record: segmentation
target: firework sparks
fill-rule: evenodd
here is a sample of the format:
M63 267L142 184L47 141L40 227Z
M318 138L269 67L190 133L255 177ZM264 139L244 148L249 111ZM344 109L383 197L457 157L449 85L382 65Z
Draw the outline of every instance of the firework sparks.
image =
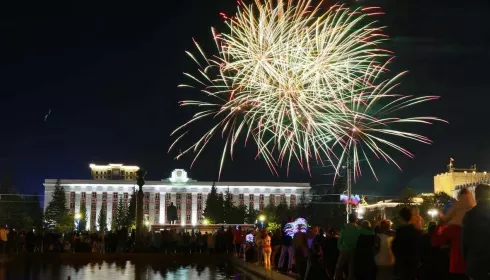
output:
M310 162L326 159L339 169L346 156L353 158L355 177L361 175L360 160L364 157L374 173L368 158L368 153L396 164L385 149L389 147L412 157L410 152L395 143L388 141L384 136L397 136L430 144L429 139L421 135L393 129L397 123L429 123L439 119L432 117L399 118L395 114L401 109L437 98L432 96L416 97L392 94L402 73L390 79L384 79L391 59L391 52L380 48L379 44L387 38L370 17L380 11L373 7L353 10L337 5L323 11L320 4L313 6L311 0L256 0L252 5L238 1L238 12L232 17L221 14L227 26L227 31L219 33L212 28L212 34L218 51L209 57L196 41L197 55L186 52L199 68L194 74L184 73L193 83L180 86L198 88L214 101L182 101L181 106L195 106L199 110L189 121L176 129L172 134L180 133L170 149L186 135L189 126L201 120L212 119L214 123L211 129L192 145L179 153L178 157L189 152L195 153L194 162L216 134L225 139L220 165L220 175L227 153L231 156L239 139L243 139L245 143L251 138L258 146L257 156L265 160L272 172L277 174L276 167L285 165L289 168L292 161L296 160L301 167L309 170Z

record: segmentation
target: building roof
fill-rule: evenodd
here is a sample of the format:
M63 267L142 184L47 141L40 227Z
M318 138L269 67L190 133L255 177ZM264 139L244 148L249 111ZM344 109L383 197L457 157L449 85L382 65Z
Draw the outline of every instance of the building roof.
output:
M200 181L193 180L183 183L172 183L166 179L159 181L146 181L144 186L173 186L177 187L182 186L203 186L210 187L214 183L216 187L220 188L229 187L285 187L310 188L310 183L275 182L222 182ZM136 185L136 180L106 180L76 179L60 179L62 185L96 186L107 185ZM44 186L51 186L56 183L57 179L45 179Z

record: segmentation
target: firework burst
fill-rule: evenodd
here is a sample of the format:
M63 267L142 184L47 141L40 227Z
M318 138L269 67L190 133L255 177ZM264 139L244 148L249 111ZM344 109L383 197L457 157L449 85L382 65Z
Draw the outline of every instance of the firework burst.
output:
M239 138L246 142L251 139L258 145L257 156L265 160L272 172L277 174L277 166L287 165L288 169L293 159L303 168L309 169L311 161L323 162L324 158L338 169L346 157L352 158L356 177L360 174L360 159L365 157L374 174L368 158L369 153L396 164L384 148L390 147L412 157L410 152L400 146L385 139L386 135L403 137L426 143L431 143L427 137L391 128L396 124L405 122L428 123L438 119L431 117L399 118L394 116L398 110L438 97L415 97L393 94L398 79L403 73L389 79L384 79L392 56L390 52L378 46L387 38L369 17L380 12L374 7L352 10L340 5L322 11L322 4L314 5L308 0L257 0L252 4L239 3L238 11L234 17L223 16L227 27L225 32L212 31L217 51L209 57L196 41L197 55L187 52L199 68L194 74L184 73L193 83L179 86L197 88L214 101L182 101L181 106L195 106L199 110L191 119L171 134L180 133L170 149L187 134L189 125L205 119L212 119L214 125L197 141L179 154L177 158L189 152L195 153L194 162L216 133L225 139L220 166L220 175L227 154L232 155Z

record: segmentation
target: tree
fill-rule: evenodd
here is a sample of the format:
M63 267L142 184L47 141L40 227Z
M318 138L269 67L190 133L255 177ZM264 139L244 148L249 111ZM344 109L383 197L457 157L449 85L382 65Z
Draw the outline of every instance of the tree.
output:
M223 213L224 223L230 224L232 223L231 221L233 217L231 216L234 214L233 211L233 206L234 208L232 196L228 189L225 193L223 203Z
M231 224L243 224L245 221L247 214L247 207L244 205L241 205L237 206L231 206L230 211L226 220L226 223Z
M401 197L402 203L408 205L406 206L410 206L412 204L413 200L417 195L412 189L407 187L408 188L404 188L401 193Z
M251 206L249 209L248 207L248 212L246 216L246 223L250 224L254 224L257 219L259 212L253 208Z
M130 198L129 205L130 206L125 206L126 220L125 218L124 226L130 228L131 228L135 225L136 213L137 193L134 187Z
M75 225L74 215L68 211L64 212L60 219L59 223L56 224L55 229L56 231L61 232L65 232L70 231L74 229Z
M87 222L87 217L88 217L86 205L85 203L82 203L81 202L79 211L80 217L78 228L80 231L86 230Z
M211 189L211 191L208 195L206 201L206 206L203 212L203 216L212 224L222 223L224 220L223 198L218 195L217 190L214 182Z
M299 202L295 210L295 215L293 216L302 217L307 217L309 216L308 209L308 204L309 202L306 196L305 190L304 192L303 190L302 194L299 199Z
M122 199L119 199L115 215L116 216L112 218L112 228L118 230L122 229L124 227L128 227L128 213L127 208Z
M52 195L52 199L49 203L46 209L45 214L45 219L51 224L61 224L62 222L67 220L67 216L66 216L69 211L66 206L66 200L65 191L63 186L61 186L61 181L58 179L56 182Z
M99 229L99 231L104 232L108 231L107 230L107 220L106 207L104 206L102 206L99 213L97 222Z

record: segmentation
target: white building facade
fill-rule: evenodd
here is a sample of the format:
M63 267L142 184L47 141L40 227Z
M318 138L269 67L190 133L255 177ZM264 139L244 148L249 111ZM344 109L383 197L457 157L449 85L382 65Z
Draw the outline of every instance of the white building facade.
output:
M166 224L166 207L172 203L177 207L178 220L176 224L187 225L194 225L201 224L203 220L202 214L205 207L207 195L211 190L213 182L201 182L189 179L185 170L178 169L173 171L170 178L157 181L147 181L143 187L144 197L144 212L145 220L154 225ZM76 215L80 210L80 205L84 203L87 210L87 230L97 229L97 218L102 208L107 214L107 222L110 230L112 218L116 212L119 199L128 206L133 189L137 191L138 187L135 180L126 179L122 180L116 180L98 179L93 176L93 180L71 180L61 179L60 182L66 193L66 200L70 211ZM294 207L302 194L308 195L310 188L310 183L255 182L214 182L218 193L230 192L235 205L242 205L259 210L270 204L278 205L280 203L285 203ZM46 179L44 183L45 193L44 210L52 199L52 193L57 179Z

